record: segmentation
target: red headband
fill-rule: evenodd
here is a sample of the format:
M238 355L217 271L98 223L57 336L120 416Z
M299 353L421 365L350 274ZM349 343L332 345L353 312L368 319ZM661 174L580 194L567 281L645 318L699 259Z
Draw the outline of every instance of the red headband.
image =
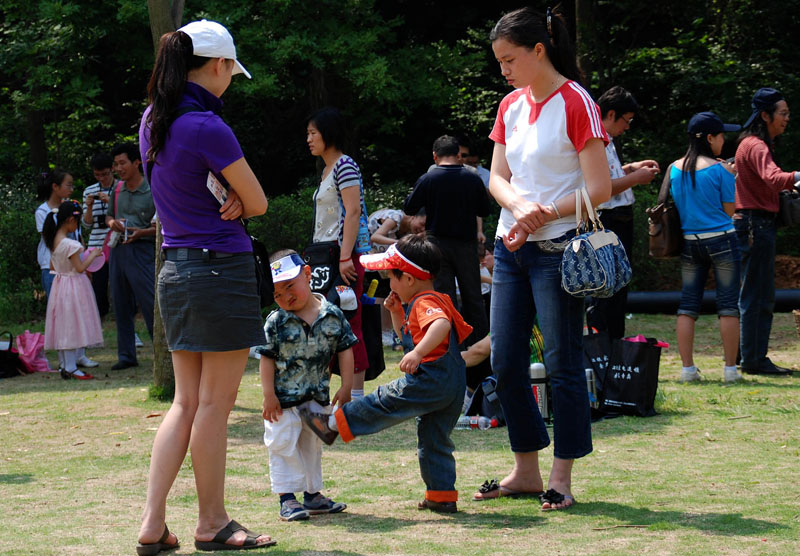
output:
M432 278L432 274L407 258L397 249L395 245L391 245L385 253L368 255L362 255L359 260L364 267L369 270L389 270L396 269L408 273L418 279L427 280Z

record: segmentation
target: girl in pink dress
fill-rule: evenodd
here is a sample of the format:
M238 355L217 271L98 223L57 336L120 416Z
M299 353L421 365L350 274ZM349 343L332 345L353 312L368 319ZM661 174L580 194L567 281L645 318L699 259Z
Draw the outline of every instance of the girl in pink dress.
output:
M85 346L102 345L103 341L100 319L91 283L84 272L101 252L98 248L91 250L84 260L80 259L83 248L80 242L66 237L78 228L82 212L80 203L70 200L62 202L57 212L50 212L45 219L42 233L46 246L51 252L51 268L56 272L47 306L45 330L45 349L57 349L64 366L60 371L63 379L91 380L93 376L77 369L77 350Z

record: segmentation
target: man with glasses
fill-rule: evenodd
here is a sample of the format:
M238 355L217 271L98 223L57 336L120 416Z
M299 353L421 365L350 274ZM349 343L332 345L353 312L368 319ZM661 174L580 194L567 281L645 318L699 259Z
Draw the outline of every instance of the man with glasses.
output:
M108 208L109 200L115 180L112 171L113 159L106 153L97 153L92 158L90 162L93 174L97 182L87 187L83 194L84 211L82 223L84 227L91 230L88 242L88 247L102 249L109 230L105 220ZM101 319L105 317L109 310L108 286L109 280L109 263L107 259L101 269L92 273L91 280L97 303L98 309Z
M629 129L639 106L630 92L618 85L608 90L598 99L603 125L609 137L606 153L612 184L612 191L610 200L598 206L601 221L606 228L616 233L620 239L630 260L632 258L633 236L633 212L634 196L631 188L636 185L650 183L660 170L657 162L653 160L644 160L622 165L614 145L614 138L620 136ZM625 287L612 297L605 299L590 298L587 310L587 325L600 331L607 330L610 338L623 338L625 331L625 314L628 287Z

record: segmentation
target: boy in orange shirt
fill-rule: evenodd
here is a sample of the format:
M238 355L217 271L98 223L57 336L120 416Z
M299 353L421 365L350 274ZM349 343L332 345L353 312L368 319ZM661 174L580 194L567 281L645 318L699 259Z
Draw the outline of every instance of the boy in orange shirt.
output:
M391 292L384 305L390 311L395 332L401 337L406 352L399 365L405 376L381 387L366 397L346 404L330 416L301 410L301 416L309 427L327 443L332 444L338 433L346 443L358 436L374 433L417 416L418 454L421 474L426 486L425 498L417 508L450 513L457 512L456 469L451 434L460 414L465 388L465 367L458 345L472 330L454 307L449 296L433 291L433 277L438 270L441 256L437 247L422 236L408 234L382 254L361 256L361 262L367 270L389 270Z

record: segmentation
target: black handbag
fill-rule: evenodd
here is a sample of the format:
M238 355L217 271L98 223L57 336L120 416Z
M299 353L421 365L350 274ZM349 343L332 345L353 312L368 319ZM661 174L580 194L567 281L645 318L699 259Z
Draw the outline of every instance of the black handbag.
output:
M260 306L262 309L268 307L274 303L274 285L271 271L269 263L269 253L265 246L257 239L253 236L248 234L251 241L255 265L255 269L257 285L257 289L260 299Z
M776 223L777 227L789 227L797 225L800 221L800 193L795 189L791 190L784 190L779 193L779 210Z
M27 374L26 368L19 355L16 351L12 351L13 342L14 336L8 331L0 333L0 337L8 336L8 348L4 350L0 350L0 378L10 378Z
M303 252L303 260L311 268L311 290L316 293L320 293L324 295L335 285L334 282L339 276L340 247L337 241L311 243Z
M648 217L649 251L650 256L657 259L677 257L681 253L684 239L682 232L680 218L677 208L669 195L671 164L667 169L658 196L657 205L646 209Z

